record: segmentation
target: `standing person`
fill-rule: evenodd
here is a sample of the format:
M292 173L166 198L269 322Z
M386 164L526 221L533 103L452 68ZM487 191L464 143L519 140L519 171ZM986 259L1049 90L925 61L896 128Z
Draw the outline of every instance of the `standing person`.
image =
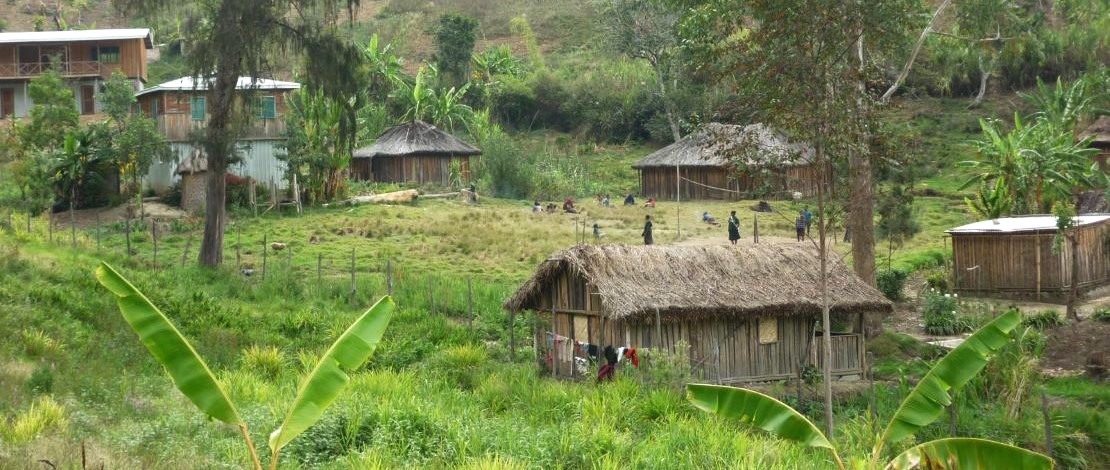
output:
M797 241L801 242L805 240L806 232L806 220L804 212L800 212L795 222Z
M600 241L600 240L604 235L601 231L599 224L595 222L593 225L593 233L595 240L596 241Z
M739 224L740 223L735 210L732 210L728 219L728 239L732 245L736 245L739 239L740 239Z
M644 241L644 245L653 245L653 237L652 233L653 225L651 219L651 215L645 215L645 221L644 228L642 234Z
M803 215L805 219L805 225L806 235L809 236L810 234L810 228L812 224L813 219L813 215L810 211L807 204L807 206L805 206L803 211Z

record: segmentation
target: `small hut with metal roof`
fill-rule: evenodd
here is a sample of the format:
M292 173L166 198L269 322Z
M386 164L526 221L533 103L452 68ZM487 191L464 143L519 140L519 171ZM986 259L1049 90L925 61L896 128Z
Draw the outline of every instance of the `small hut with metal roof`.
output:
M1088 214L1075 217L1073 230L1078 242L1078 252L1073 254L1070 243L1059 243L1059 250L1053 249L1058 230L1056 217L1049 215L1037 215L981 221L946 230L952 239L952 275L955 290L961 293L979 295L1033 297L1049 300L1064 300L1073 283L1077 283L1078 291L1084 291L1110 283L1110 214Z
M739 199L752 196L785 195L798 191L805 195L816 194L821 175L815 164L813 149L807 145L790 142L786 135L764 124L738 125L711 123L700 130L645 157L632 166L640 173L641 196L672 200L679 194L682 200L693 199Z
M692 366L708 380L724 383L776 380L796 377L805 364L821 366L823 342L815 327L823 308L816 250L810 245L789 243L752 246L659 246L581 245L554 253L502 306L513 313L528 310L535 312L540 321L534 334L540 366L561 377L584 374L578 365L585 357L608 346L655 349L688 354ZM861 320L866 313L890 313L893 304L834 257L829 261L828 280L830 310L834 320L832 342L834 375L840 377L863 374L865 354Z
M382 134L372 145L354 151L351 165L352 175L355 179L379 182L424 184L447 186L466 184L470 181L471 158L482 154L479 149L448 133L420 120L415 120L391 128ZM452 181L453 175L458 181Z

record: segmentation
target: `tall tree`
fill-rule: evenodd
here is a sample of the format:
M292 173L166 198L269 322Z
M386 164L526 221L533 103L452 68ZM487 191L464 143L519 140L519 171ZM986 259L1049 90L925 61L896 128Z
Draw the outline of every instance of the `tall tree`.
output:
M110 117L113 125L110 147L111 156L118 167L123 179L130 182L129 190L136 194L141 192L141 179L155 160L165 160L171 157L170 148L162 134L158 130L154 120L135 111L136 98L134 86L124 75L117 71L106 81L98 95L98 99L103 105L104 112Z
M831 435L833 426L830 382L831 336L827 288L828 230L826 209L834 188L828 178L832 162L852 154L866 161L871 98L860 84L866 70L857 58L859 51L879 49L902 39L912 4L911 0L882 2L848 2L838 0L675 0L688 9L680 28L685 43L701 66L723 77L734 77L741 97L762 105L762 120L789 132L794 139L813 143L816 166L821 169L821 181L818 187L818 251L822 300L822 323L824 334L826 428ZM853 221L866 219L870 228L874 208L869 196L866 201L855 198L848 199ZM874 264L873 244L863 253L854 246L852 262ZM850 171L851 178L860 178L866 172L866 195L870 196L870 168Z
M52 69L29 81L29 95L34 105L30 111L30 119L20 129L22 143L33 150L59 148L63 142L63 136L78 127L79 116L73 91L58 72Z
M434 33L436 49L434 58L436 65L447 85L455 87L462 87L469 80L471 57L475 46L478 23L476 19L454 14L445 14L439 17Z
M213 267L222 263L224 230L226 223L226 173L237 137L236 130L244 127L236 124L249 119L248 107L235 104L252 102L253 92L249 89L236 93L239 75L262 76L271 69L272 58L286 59L289 54L305 53L305 81L341 103L347 103L346 98L357 95L362 86L362 51L341 34L337 23L344 6L351 17L360 0L192 0L189 11L195 12L186 29L187 41L190 45L186 57L195 75L209 80L207 125L203 141L208 163L204 235L199 256L200 264ZM115 0L126 10L148 15L180 10L183 2L170 0ZM344 112L338 128L345 138L354 139L357 106L349 106Z
M659 96L663 103L665 115L675 142L681 138L681 130L670 98L677 67L675 57L679 43L678 26L681 16L680 11L662 0L604 0L601 5L600 17L610 45L623 54L635 59L644 59L649 63L656 76Z

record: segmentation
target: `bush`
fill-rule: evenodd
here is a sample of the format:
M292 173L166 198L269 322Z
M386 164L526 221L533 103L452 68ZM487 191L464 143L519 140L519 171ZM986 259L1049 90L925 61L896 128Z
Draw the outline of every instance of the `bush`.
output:
M244 351L242 361L245 368L254 373L271 380L279 378L282 374L285 363L284 357L280 349L274 346L262 347L253 345Z
M958 297L954 294L942 293L935 290L931 290L926 293L923 306L924 328L926 333L932 335L952 335L968 331L971 325L959 315Z
M58 357L62 352L64 348L62 342L47 335L40 330L23 330L21 334L25 352L32 357L40 357L51 358Z
M1030 315L1023 315L1022 325L1042 330L1049 328L1063 325L1064 322L1058 311L1049 309Z
M33 393L38 394L50 394L53 389L54 378L52 369L48 366L40 366L33 371L26 383L27 389Z
M5 436L7 440L17 443L31 441L44 432L53 429L64 428L67 423L64 408L47 394L36 399L29 409L18 415Z
M1092 319L1103 322L1110 322L1110 308L1102 308L1095 311L1092 316Z
M896 301L902 299L902 292L909 273L898 269L880 270L877 275L877 287L889 300Z
M926 278L926 283L928 288L942 292L949 292L948 275L944 272L935 272L929 274Z

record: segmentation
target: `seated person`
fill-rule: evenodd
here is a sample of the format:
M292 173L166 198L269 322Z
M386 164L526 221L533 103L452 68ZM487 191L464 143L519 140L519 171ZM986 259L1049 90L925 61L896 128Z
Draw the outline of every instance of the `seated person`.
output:
M594 223L592 229L593 227L593 233L595 240L600 240L604 235L604 234L600 229L600 227L598 223Z
M712 216L706 211L707 212L703 212L702 218L703 222L707 223L711 225L719 225L718 223L713 216Z
M572 198L568 198L564 201L563 208L564 212L569 213L577 213L576 208L575 210L574 202Z
M536 200L533 205L532 208L532 212L534 213L541 212L543 209L540 202Z
M657 207L656 206L656 200L653 198L649 198L645 204L644 203L644 207L653 208Z
M625 198L624 201L624 205L627 206L631 206L636 204L635 200L632 194L633 193L628 193Z
M549 203L546 207L546 211L549 213L555 213L556 211L556 205L553 203Z
M609 195L605 195L602 199L600 204L604 207L609 207L610 205L610 199Z

